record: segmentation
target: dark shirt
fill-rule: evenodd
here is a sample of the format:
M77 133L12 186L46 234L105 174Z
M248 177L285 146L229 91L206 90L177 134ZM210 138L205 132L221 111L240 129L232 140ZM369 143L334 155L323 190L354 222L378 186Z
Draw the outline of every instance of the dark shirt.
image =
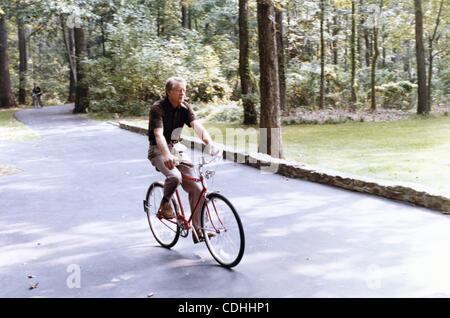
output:
M32 93L39 96L42 95L42 92L40 88L33 88Z
M156 140L153 129L158 128L163 128L163 134L168 144L173 140L177 140L180 138L182 129L185 123L189 127L191 127L190 123L196 119L195 115L190 105L185 102L181 105L175 108L171 104L167 97L154 103L149 112L149 121L148 136L151 145L156 145ZM173 136L172 135L175 129L177 129Z

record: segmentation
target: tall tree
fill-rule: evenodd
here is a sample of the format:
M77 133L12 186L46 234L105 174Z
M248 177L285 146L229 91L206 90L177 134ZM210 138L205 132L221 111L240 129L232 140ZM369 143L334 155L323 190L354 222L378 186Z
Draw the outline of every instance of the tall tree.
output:
M325 51L324 30L324 26L325 4L325 0L320 0L320 83L319 104L319 108L323 109L324 107L324 98L325 78Z
M15 102L12 93L11 89L11 85L9 65L9 61L7 47L7 33L6 20L6 16L0 9L0 108L6 108L15 106Z
M438 41L439 37L437 32L440 24L440 22L444 0L441 0L440 3L433 32L428 39L428 56L429 54L428 63L428 74L427 97L427 105L428 111L431 111L432 102L432 98L431 94L432 90L433 65L434 55L434 43Z
M77 27L77 25L74 29L75 46L76 60L76 94L75 107L73 111L75 113L86 113L89 106L89 88L88 84L86 80L86 70L84 64L84 59L86 58L87 54L86 39L85 41L84 31L82 27Z
M157 16L156 20L157 24L157 35L158 37L162 36L165 32L165 24L166 16L165 18L166 10L166 0L158 0L160 1L156 1L157 9Z
M182 23L182 27L187 28L189 27L188 10L188 5L187 5L185 0L181 0L181 9L182 17L181 21Z
M249 62L249 41L248 18L248 0L239 0L239 72L241 84L241 90L244 112L244 125L257 124L257 114L255 108L255 100L253 97L253 87L250 72L251 72Z
M273 1L269 0L257 0L257 7L258 33L259 42L260 78L261 107L260 120L260 130L259 151L269 154L273 157L280 158L283 156L281 133L280 104L279 89L278 61L277 52L275 11Z
M284 18L284 11L278 7L276 10L277 39L278 57L279 80L280 94L280 108L282 112L288 112L286 100L287 100L286 85L286 68L285 45L285 39L283 22Z
M26 43L25 28L23 19L21 16L17 16L18 36L19 60L19 85L18 100L19 104L26 104L26 95L27 97L26 90L26 74L28 66L27 65L27 50Z
M356 0L352 0L351 7L351 24L352 22L351 31L351 45L350 43L351 49L351 101L353 104L357 102L356 87L355 79L356 77L356 46L355 48L356 42L355 44L356 38Z
M67 59L69 66L69 91L67 101L70 103L75 102L76 96L76 84L77 80L76 75L76 63L74 41L74 28L70 27L66 29L65 24L65 20L63 16L64 15L60 15L60 20L62 33L67 55Z
M417 70L418 84L418 101L417 114L428 114L429 110L427 100L427 88L426 81L425 60L425 56L423 40L423 17L422 4L421 0L414 0L415 10L415 27L416 49Z
M67 32L68 42L68 49L69 67L69 71L70 75L69 80L69 87L68 102L75 102L76 96L77 77L76 76L77 72L76 69L75 46L74 32L74 28L68 28Z
M373 39L373 43L371 67L371 111L375 111L377 107L376 102L376 89L375 91L376 84L376 80L377 60L379 56L378 37L380 23L383 6L383 0L380 0L378 8L373 12L372 21Z
M333 64L335 65L338 65L338 39L337 39L340 29L338 25L338 17L336 11L333 17L332 35L333 39L332 44L333 60Z
M365 16L362 11L362 10L365 6L364 0L360 0L359 2L360 14L361 15L360 20L361 32L364 39L365 48L364 51L365 63L366 67L370 67L371 63L370 59L372 55L372 49L369 32L367 28L363 27L366 21Z

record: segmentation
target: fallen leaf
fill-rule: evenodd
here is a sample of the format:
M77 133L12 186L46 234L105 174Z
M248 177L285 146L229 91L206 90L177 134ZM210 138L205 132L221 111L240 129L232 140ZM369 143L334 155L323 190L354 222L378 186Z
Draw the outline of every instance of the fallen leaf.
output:
M152 292L148 294L147 297L149 297L149 298L154 296L154 293Z
M36 276L30 274L26 276L28 277L26 278L30 279L35 277Z
M39 282L35 283L32 283L29 288L31 290L37 288L39 284Z

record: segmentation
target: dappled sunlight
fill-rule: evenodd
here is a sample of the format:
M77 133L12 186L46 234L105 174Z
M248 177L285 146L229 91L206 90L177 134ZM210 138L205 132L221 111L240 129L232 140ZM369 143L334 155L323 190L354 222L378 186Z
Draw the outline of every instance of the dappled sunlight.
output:
M42 131L41 134L46 137L50 137L55 136L60 137L63 135L67 138L76 138L81 137L85 138L92 137L97 137L98 133L111 132L116 130L117 128L113 126L106 124L101 125L88 125L82 126L84 125L70 127L62 125L58 127L53 126L50 128L45 127L45 131Z
M295 254L295 251L291 252L283 251L277 251L271 250L273 251L269 251L263 252L265 251L247 252L245 255L245 261L246 265L259 264L262 262L269 262L278 261L283 258L291 256Z
M304 264L294 265L290 270L291 273L301 275L312 277L320 277L327 280L351 280L351 279L363 281L364 277L364 273L359 272L354 269L353 264L361 261L361 256L348 256L343 259L333 261L329 260L325 263L320 264L317 262L312 262L308 264Z
M168 262L165 266L169 269L181 269L189 266L193 266L198 265L203 263L203 265L205 261L206 260L202 259L195 260L183 257L179 259Z
M29 235L31 234L46 233L49 227L39 226L35 224L31 224L24 222L12 223L0 222L0 235L5 235L18 234Z
M450 253L448 247L448 243L450 240L450 234L447 222L437 221L427 224L415 231L409 242L411 252L404 259L399 270L409 277L407 279L422 287L421 291L414 291L413 297L432 297L434 293L441 293L450 294L450 276L447 271L450 267Z
M297 245L295 252L296 258L302 260L288 270L293 274L325 281L334 281L348 284L352 282L358 286L353 294L355 296L365 289L370 293L382 292L386 295L396 295L397 289L391 287L400 285L404 295L415 297L429 296L436 291L446 294L450 293L450 275L442 275L450 265L450 254L445 244L450 240L449 219L430 212L416 213L406 209L392 214L392 219L377 209L369 211L342 213L330 216L325 212L299 216L294 224L291 219L282 226L272 226L258 235L268 238L296 237ZM405 213L411 214L411 220L405 219ZM315 248L311 249L308 243L314 241ZM301 237L314 233L314 237ZM270 247L276 246L276 242L271 242ZM404 288L411 291L405 295ZM405 221L411 224L405 228ZM341 291L335 295L344 295Z
M116 160L96 162L91 162L92 166L112 165L117 165L121 164L126 165L141 164L146 163L149 161L146 159L136 159L134 160Z
M19 181L19 182L0 184L0 192L3 191L8 190L19 191L29 193L43 192L46 191L50 192L58 188L56 185L49 184L47 185L43 184L43 182L38 183L32 182L23 181Z
M127 249L127 242L131 240L136 242L145 240L147 232L138 232L130 230L140 228L145 220L141 220L122 222L97 222L85 223L60 232L56 232L50 228L23 222L11 225L12 229L0 233L9 235L13 234L17 235L23 243L9 244L0 247L0 267L8 267L27 262L63 263L69 259L76 260L76 255L85 258L113 250ZM93 249L98 251L92 253Z
M325 209L330 205L330 198L325 199L324 195L313 195L300 191L296 192L292 191L285 193L274 193L269 196L265 195L264 197L246 196L247 197L237 196L233 197L233 201L242 215L246 218L257 218L261 217L268 218L273 218L291 215L297 215L301 212L305 212L309 211L314 212ZM335 197L331 200L336 201L340 200L339 198ZM300 200L303 196L306 200Z

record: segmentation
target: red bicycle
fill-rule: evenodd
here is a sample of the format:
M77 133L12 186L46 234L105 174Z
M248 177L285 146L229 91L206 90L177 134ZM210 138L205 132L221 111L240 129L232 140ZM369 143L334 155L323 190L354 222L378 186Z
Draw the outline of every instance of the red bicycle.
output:
M243 256L245 247L245 238L242 223L236 210L227 198L217 192L208 192L205 179L209 179L214 176L215 172L208 170L204 172L202 170L203 166L213 161L206 162L202 157L202 163L198 164L199 172L199 177L195 178L183 175L183 179L188 179L196 182L200 182L202 186L202 191L194 210L196 213L201 213L201 226L200 230L208 249L215 260L223 266L229 268L236 266L241 260ZM160 203L163 196L163 183L159 182L154 182L149 187L144 201L143 202L149 225L154 236L158 243L164 247L169 248L173 247L177 242L180 236L187 237L192 227L191 223L194 215L190 215L189 219L186 218L178 189L176 190L175 195L171 200L171 205L177 216L172 219L157 218L157 215ZM202 198L206 199L200 212L197 207ZM195 236L197 231L193 231Z

